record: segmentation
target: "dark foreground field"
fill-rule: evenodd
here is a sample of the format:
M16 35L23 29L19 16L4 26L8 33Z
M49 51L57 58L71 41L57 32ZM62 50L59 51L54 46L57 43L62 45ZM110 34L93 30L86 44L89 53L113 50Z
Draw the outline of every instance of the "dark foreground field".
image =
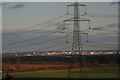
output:
M50 71L36 72L32 72L18 73L11 73L10 75L14 78L68 78L68 70L56 71L58 70L54 71ZM118 72L117 68L113 67L98 67L96 68L90 68L86 71L88 71L88 78L118 78ZM76 72L75 70L75 75L72 75L71 78L80 78L80 72L78 69ZM4 79L5 75L5 73L3 76Z

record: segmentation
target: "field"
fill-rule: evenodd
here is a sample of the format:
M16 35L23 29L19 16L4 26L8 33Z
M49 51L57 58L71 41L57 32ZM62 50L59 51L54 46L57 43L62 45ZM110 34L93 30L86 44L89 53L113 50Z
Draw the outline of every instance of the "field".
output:
M65 57L61 56L46 56L42 57L38 56L33 56L35 57L7 57L9 58L4 57L3 60L3 66L2 64L3 70L3 78L5 78L7 72L8 73L9 71L9 75L13 77L14 78L20 79L27 78L68 78L68 73L69 75L68 68L70 67L70 63L72 66L74 63L74 58ZM88 79L89 78L118 78L118 69L117 69L119 65L117 63L116 55L94 55L92 56L86 56L87 64ZM80 73L81 71L77 69L73 72L72 70L71 78L81 78L80 75L81 75ZM78 62L76 62L77 68L80 68L80 63ZM71 61L71 62L69 61L70 59ZM72 68L73 70L73 65Z
M55 70L57 71L48 71L36 72L32 72L18 73L11 73L10 75L14 78L68 78L68 70L63 70L59 71ZM117 78L118 77L118 73L117 68L113 67L99 67L95 68L90 68L86 71L88 71L88 78ZM71 78L80 78L80 71L79 70L75 71L76 74L71 76ZM6 75L3 75L3 79L5 76Z

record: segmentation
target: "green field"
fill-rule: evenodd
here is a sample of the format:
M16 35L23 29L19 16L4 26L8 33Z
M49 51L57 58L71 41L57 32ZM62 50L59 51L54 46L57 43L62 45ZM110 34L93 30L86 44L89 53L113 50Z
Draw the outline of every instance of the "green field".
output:
M9 74L14 78L67 78L68 76L68 71L55 71L57 72L51 71L53 72L36 72L22 73L15 73ZM118 73L117 68L109 67L106 67L102 68L90 68L86 71L88 71L88 78L117 78L118 77ZM80 71L76 71L75 73L77 74L71 76L73 79L75 77L80 78ZM3 79L5 76L6 75L3 75Z

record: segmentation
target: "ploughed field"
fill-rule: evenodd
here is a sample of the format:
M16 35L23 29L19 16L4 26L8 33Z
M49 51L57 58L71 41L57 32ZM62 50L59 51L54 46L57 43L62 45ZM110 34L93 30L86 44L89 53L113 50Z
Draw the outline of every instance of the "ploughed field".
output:
M26 72L37 71L50 70L54 70L67 69L69 68L69 65L57 65L51 64L53 65L49 64L18 64L20 65L14 64L11 65L5 64L4 63L3 68L8 69L2 73L7 73L9 69L9 73L22 72Z

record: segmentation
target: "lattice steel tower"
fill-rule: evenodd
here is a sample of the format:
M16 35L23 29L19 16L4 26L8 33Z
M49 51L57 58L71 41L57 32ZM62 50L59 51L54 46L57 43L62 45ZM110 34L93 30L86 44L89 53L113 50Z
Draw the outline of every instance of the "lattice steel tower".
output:
M75 63L74 66L75 69L80 68L80 74L77 74L81 77L79 78L86 78L87 76L87 71L85 71L86 67L86 62L85 57L82 53L83 47L82 49L82 45L81 34L84 34L85 33L82 33L81 33L80 28L80 21L88 21L90 24L90 20L86 19L80 19L79 6L83 6L86 7L86 5L78 3L79 2L74 2L73 4L69 5L67 5L67 9L69 6L73 6L74 8L74 17L66 20L64 20L64 22L69 21L73 21L74 23L73 33L72 31L73 35L73 39L72 48L72 55L74 55L74 59ZM70 77L74 75L75 73L72 69L73 67L71 67L69 71L69 73L68 77ZM77 61L78 63L77 59L79 59L80 65L78 68ZM66 13L69 14L69 12ZM85 13L84 16L86 13L85 11ZM85 35L86 34L87 34L86 32Z

